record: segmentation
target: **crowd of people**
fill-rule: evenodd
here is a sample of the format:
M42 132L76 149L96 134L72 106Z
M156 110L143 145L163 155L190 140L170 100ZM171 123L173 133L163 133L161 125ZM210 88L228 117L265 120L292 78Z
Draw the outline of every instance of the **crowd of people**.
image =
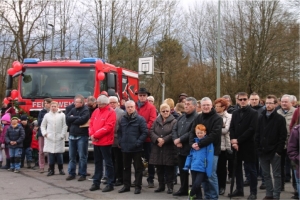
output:
M244 185L249 185L250 191L249 200L257 199L258 180L262 179L262 184L258 187L266 191L265 199L280 199L280 193L285 190L285 183L292 180L295 191L294 199L299 199L299 136L300 130L299 107L295 96L286 94L278 98L273 95L268 95L265 100L260 99L257 93L248 94L244 92L240 92L235 95L236 105L232 105L230 96L226 95L213 101L208 97L204 97L200 100L190 97L185 93L180 94L176 105L172 98L166 98L157 110L154 104L154 98L146 88L141 88L135 93L138 97L137 103L131 100L121 101L115 96L108 96L105 92L97 98L91 96L86 99L81 95L76 95L73 103L63 111L59 109L58 103L49 98L44 99L44 109L40 111L37 120L30 124L26 115L18 116L12 105L3 105L1 112L1 142L0 162L1 168L18 173L26 160L28 168L39 168L40 173L45 173L45 152L48 156L48 167L47 176L55 175L55 163L57 163L60 176L65 174L63 167L63 154L65 150L65 138L68 131L69 149L69 160L66 180L70 181L79 177L77 181L84 181L89 174L87 170L88 146L90 138L94 149L94 173L92 177L93 183L89 190L94 191L99 190L104 178L106 186L101 192L110 192L117 186L123 185L119 193L129 192L131 187L135 187L134 194L141 194L142 178L147 175L148 188L155 188L154 177L157 173L158 186L154 190L155 194L164 191L175 196L187 196L191 199L216 199L225 194L226 183L236 184L236 189L228 194L228 197L244 197ZM173 191L174 186L177 182L177 172L180 177L180 186L178 191ZM6 156L6 163L2 167L2 148ZM134 180L131 180L132 164L134 171ZM191 173L192 185L190 191L189 180ZM77 162L76 155L78 155L78 170L76 170ZM246 177L244 181L243 168Z

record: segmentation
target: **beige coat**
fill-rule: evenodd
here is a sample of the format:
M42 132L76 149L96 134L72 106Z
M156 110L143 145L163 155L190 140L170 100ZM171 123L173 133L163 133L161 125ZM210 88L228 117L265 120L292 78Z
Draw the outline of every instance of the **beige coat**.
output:
M44 146L43 150L44 152L53 153L63 153L65 150L65 141L64 141L67 130L67 127L65 119L65 115L62 111L58 110L55 114L51 111L44 116L41 126L41 130L42 134L44 137ZM44 136L47 134L47 137Z
M287 133L286 144L287 144L290 134L290 131L289 126L291 122L293 115L296 109L297 108L291 107L289 111L287 113L283 113L285 112L281 109L278 109L277 112L285 118L286 122ZM286 150L286 146L285 144L285 148Z
M232 116L231 114L227 113L227 111L223 111L225 112L218 114L222 117L223 121L222 133L221 138L221 151L224 151L228 149L231 149L230 138L229 130Z

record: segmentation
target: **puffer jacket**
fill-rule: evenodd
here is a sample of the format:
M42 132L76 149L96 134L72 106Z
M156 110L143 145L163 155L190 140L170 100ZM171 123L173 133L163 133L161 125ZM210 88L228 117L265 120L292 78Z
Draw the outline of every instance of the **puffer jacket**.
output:
M116 114L114 110L108 105L102 108L97 108L93 113L90 120L89 131L89 135L94 137L98 141L93 141L93 144L97 146L105 146L112 145L114 141L114 132L116 121Z
M45 136L47 133L47 137L44 137L44 146L43 150L44 152L55 153L63 153L65 150L65 141L64 141L67 130L67 127L65 119L65 115L62 111L58 110L58 111L54 113L51 111L45 115L40 128L41 128L42 135Z
M189 139L191 133L192 125L195 119L198 115L196 111L196 110L189 114L186 114L186 113L182 115L177 119L177 123L173 126L172 135L172 137L173 141L179 137L182 144L182 148L177 148L176 146L177 152L177 154L184 156L190 155L189 154L190 150Z
M7 130L5 138L5 142L6 142L8 148L22 148L23 146L23 141L25 137L25 132L23 128L19 123L18 125L14 127L11 124L10 126ZM11 145L10 142L12 141L16 141L18 143L15 145Z
M170 114L168 118L163 122L162 117L161 115L158 116L156 120L155 120L151 129L150 130L150 137L153 144L149 161L150 164L157 165L166 165L171 166L175 165L176 150L172 138L172 130L177 121L174 116ZM160 147L156 144L158 144L157 139L160 138L164 139L164 143L162 147Z
M231 150L230 136L229 131L231 120L232 114L230 114L226 111L222 112L224 113L219 114L220 117L222 117L223 121L222 133L221 138L221 151L230 150Z
M87 106L81 106L83 107L75 108L77 107L72 108L70 112L67 114L66 119L67 126L69 127L69 134L73 136L88 136L88 127L80 127L80 125L84 125L89 119L90 118L90 114Z
M148 131L148 135L145 141L146 142L151 142L150 138L149 136L151 127L157 116L156 108L152 104L147 101L143 103L140 103L139 100L136 104L136 110L138 114L144 118L147 124Z
M137 114L137 112L134 112L134 113L130 115L126 114L121 119L118 131L118 136L119 146L121 147L121 151L124 152L138 152L143 151L143 144L147 136L148 132L147 124L146 123L145 119Z
M191 168L189 168L193 171L202 172L206 172L207 176L210 177L212 173L213 168L214 156L214 148L213 143L211 143L207 146L203 147L198 150L191 149L190 154L188 157L191 156ZM194 139L195 143L199 143L202 139L196 138ZM187 158L186 162L189 162ZM187 165L187 164L188 163L184 164Z

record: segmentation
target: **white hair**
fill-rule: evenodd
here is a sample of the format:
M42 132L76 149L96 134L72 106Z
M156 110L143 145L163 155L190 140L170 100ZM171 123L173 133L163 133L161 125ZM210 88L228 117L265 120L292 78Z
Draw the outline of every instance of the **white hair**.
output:
M286 94L285 94L281 97L281 101L282 99L287 97L289 100L289 102L293 102L293 98L292 95Z
M125 102L125 107L127 107L127 105L132 104L136 105L134 104L136 103L132 100L129 100Z
M109 97L109 101L112 100L116 100L114 101L119 102L118 98L115 96L111 96Z
M155 100L153 96L148 96L147 98L148 100L152 100L154 103L154 99Z
M210 101L211 105L212 104L212 100L208 97L203 97L201 100L201 105L203 101Z
M97 99L97 103L109 104L109 100L107 96L103 95L100 95Z
M291 101L296 102L297 102L297 97L294 95L289 95L291 96L293 100Z

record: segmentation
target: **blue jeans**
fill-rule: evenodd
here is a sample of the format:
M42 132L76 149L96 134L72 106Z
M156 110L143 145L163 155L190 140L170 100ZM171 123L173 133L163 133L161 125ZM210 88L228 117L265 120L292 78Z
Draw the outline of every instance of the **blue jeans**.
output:
M103 177L103 160L105 160L105 171L107 175L107 184L111 186L113 186L114 176L114 169L112 159L112 155L111 150L112 146L111 145L107 146L98 146L94 145L94 162L95 166L94 179L93 181L94 185L99 186L100 186L100 182L102 177Z
M32 160L32 151L31 147L27 147L29 148L23 148L22 153L22 159L24 162L25 158L26 156L26 161L29 162L33 161Z
M74 176L76 176L76 156L78 152L79 158L79 170L78 174L81 176L86 176L87 171L87 167L88 149L88 136L82 136L78 139L69 139L69 160L68 171L69 175Z
M294 174L296 182L297 191L298 193L298 197L300 197L300 178L297 178L297 174L296 176L297 173L295 169L294 172Z
M22 148L9 148L10 162L11 162L10 164L10 168L13 169L19 170L20 169L21 161L22 152Z
M203 189L204 191L205 199L209 199L211 200L218 199L219 195L218 177L217 176L216 169L217 171L218 156L214 156L214 161L213 166L212 173L211 177L207 178L205 178L202 184Z
M264 156L263 155L259 158L261 166L263 175L265 180L266 192L266 196L273 196L273 198L280 198L281 188L281 157L277 155L272 156L274 157ZM273 185L271 174L271 171L270 166L272 166L272 172L274 180L274 188Z
M49 165L54 165L55 163L55 157L58 165L60 164L63 164L63 153L48 153L49 163Z

